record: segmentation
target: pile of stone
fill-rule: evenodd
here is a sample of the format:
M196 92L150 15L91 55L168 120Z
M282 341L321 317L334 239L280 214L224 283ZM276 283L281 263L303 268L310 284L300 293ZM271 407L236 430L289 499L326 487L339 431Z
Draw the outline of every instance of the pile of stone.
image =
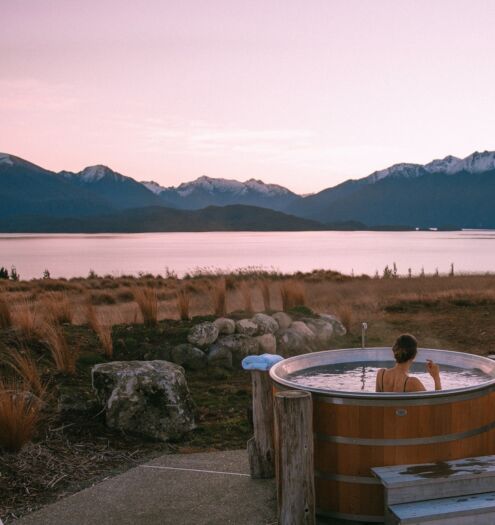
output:
M227 318L219 318L212 322L204 322L193 326L188 335L188 343L179 345L171 351L171 361L188 369L197 370L208 366L230 369L239 368L242 360L246 356L266 353L279 354L286 358L326 348L335 335L343 335L347 332L341 322L334 316L325 314L293 320L289 315L283 312L279 312L272 315L258 313L249 319L234 320Z

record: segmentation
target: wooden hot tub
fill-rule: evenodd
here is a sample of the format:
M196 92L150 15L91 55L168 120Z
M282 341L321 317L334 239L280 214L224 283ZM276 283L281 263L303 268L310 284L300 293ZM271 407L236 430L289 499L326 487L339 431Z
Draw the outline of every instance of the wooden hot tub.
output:
M314 413L316 508L319 515L354 521L383 522L383 489L370 472L371 467L422 463L495 454L495 363L489 359L473 355L443 350L419 349L416 362L423 363L429 358L441 365L449 365L466 369L478 369L494 378L475 386L460 389L403 394L399 393L349 392L332 390L331 383L327 389L302 387L289 379L290 374L318 366L366 361L391 361L391 348L331 350L289 358L272 367L270 374L276 390L299 389L312 392Z

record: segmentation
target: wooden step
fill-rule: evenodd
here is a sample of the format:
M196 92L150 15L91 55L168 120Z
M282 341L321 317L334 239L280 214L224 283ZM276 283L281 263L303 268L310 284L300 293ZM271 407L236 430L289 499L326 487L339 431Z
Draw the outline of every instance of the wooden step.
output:
M401 525L489 525L495 523L495 492L459 497L439 499L394 505L389 506L390 513L387 523Z
M374 474L383 484L385 491L385 507L396 504L421 501L433 499L445 498L490 492L495 492L495 456L483 456L464 459L417 465L404 465L389 467L379 467L371 469Z

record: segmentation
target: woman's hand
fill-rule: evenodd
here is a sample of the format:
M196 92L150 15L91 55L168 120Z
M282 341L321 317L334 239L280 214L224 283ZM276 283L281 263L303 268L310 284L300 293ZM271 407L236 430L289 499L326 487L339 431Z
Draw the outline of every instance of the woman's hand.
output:
M438 364L435 363L431 360L427 360L426 365L426 369L428 373L433 377L431 378L439 377L440 371Z
M440 370L438 364L435 363L431 360L427 360L426 364L426 368L427 372L431 375L434 380L435 386L435 390L440 390L442 389L440 377Z

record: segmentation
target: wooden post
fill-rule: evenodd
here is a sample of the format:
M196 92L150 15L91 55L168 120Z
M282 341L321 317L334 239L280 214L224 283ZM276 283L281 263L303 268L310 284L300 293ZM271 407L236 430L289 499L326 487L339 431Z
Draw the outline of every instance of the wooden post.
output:
M275 426L277 490L279 525L315 525L315 503L312 410L311 393L297 390L278 392L275 396Z
M257 479L274 477L274 422L272 386L268 372L262 371L251 371L252 380L253 416L254 437L248 440L247 447L250 466L251 477Z

